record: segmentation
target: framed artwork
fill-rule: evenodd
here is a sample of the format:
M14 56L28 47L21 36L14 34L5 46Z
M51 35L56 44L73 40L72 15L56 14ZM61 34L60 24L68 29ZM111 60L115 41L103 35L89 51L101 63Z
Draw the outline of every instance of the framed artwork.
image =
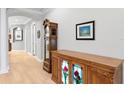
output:
M37 33L37 37L39 40L40 36L40 30L38 30Z
M23 39L23 30L15 30L14 33L14 41L22 41Z
M76 24L76 40L95 40L95 21L91 21L87 22L78 24Z

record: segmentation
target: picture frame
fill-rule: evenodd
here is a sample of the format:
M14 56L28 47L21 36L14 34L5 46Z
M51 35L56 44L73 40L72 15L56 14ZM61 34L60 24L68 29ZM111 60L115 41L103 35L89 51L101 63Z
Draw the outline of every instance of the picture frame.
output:
M41 35L40 30L38 30L37 33L37 37L39 40L40 37L40 33Z
M23 39L23 30L15 30L14 33L14 41L22 41Z
M87 22L76 24L76 40L95 40L95 21L91 21Z

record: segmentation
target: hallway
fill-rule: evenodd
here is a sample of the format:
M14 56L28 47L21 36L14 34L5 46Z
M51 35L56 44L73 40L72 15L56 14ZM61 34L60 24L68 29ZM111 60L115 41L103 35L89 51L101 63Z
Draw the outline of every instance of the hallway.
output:
M1 75L0 76L0 83L16 84L20 83L21 84L25 83L23 84L38 84L36 83L41 84L51 84L55 83L51 80L51 74L50 74L46 72L42 69L42 64L38 62L37 61L35 58L25 52L21 51L11 51L9 54L10 64L10 68L9 73Z

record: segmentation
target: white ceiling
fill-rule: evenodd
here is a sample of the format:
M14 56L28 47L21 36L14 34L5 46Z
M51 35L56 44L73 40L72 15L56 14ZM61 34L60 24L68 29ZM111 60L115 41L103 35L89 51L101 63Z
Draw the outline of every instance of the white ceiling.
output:
M8 19L9 27L10 27L14 25L22 25L23 23L23 25L27 23L32 20L40 20L44 14L45 14L51 10L52 9L46 8L8 8L7 11Z
M8 17L8 24L9 28L16 25L24 25L30 21L31 21L31 18L30 18L23 16L10 16L12 17Z

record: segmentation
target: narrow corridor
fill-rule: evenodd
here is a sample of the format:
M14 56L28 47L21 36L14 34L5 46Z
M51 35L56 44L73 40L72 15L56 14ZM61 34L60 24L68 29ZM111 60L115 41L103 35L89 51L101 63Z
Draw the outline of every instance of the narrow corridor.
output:
M48 73L43 70L42 63L37 62L37 61L33 56L26 53L27 52L19 51L11 51L10 53L9 51L10 66L10 70L8 71L11 71L7 74L0 75L0 83L19 83L23 84L22 83L32 84L34 83L47 84L51 83L50 84L54 83L51 79L51 74Z

